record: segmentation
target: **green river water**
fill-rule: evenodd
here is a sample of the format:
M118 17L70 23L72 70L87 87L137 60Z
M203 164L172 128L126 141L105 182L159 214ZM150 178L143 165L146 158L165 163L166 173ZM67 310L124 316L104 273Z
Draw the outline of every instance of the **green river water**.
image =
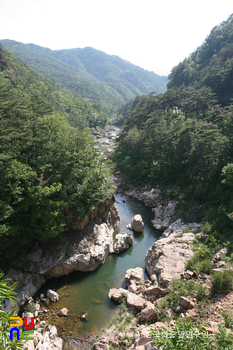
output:
M108 325L108 324L117 311L118 306L113 303L108 297L109 288L118 288L124 285L124 276L127 269L132 268L145 266L145 254L148 249L159 237L161 233L151 226L151 220L153 216L150 208L144 206L140 201L128 198L126 203L123 204L121 195L117 194L115 197L117 202L116 205L120 214L120 224L115 233L129 231L124 227L130 222L132 217L136 214L141 214L145 225L144 232L139 234L134 233L134 244L126 251L118 255L113 254L109 255L104 264L92 272L75 272L70 275L47 281L40 292L45 294L46 290L50 288L58 292L60 298L57 303L48 302L47 306L50 311L43 319L48 319L49 323L57 325L59 336L68 336L76 338L85 338L95 334ZM60 318L55 316L59 310L65 306L69 311L69 316ZM83 311L88 312L89 316L88 320L81 320L80 317ZM46 304L41 306L46 307Z

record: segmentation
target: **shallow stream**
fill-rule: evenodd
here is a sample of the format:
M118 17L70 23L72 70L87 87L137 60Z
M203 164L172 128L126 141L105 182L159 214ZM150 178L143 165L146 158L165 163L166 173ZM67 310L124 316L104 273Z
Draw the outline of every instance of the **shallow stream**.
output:
M51 311L45 315L44 313L42 318L57 326L59 336L65 336L77 338L88 338L107 326L110 321L117 311L117 307L108 297L109 288L118 288L124 285L124 276L127 269L132 268L145 266L145 254L148 249L159 237L161 233L151 226L151 219L153 219L151 208L145 207L143 203L133 199L126 198L127 202L123 204L121 195L117 194L115 197L117 202L116 205L120 214L120 225L116 232L125 232L129 231L124 227L130 222L132 217L136 214L141 214L145 225L144 233L134 233L134 245L124 252L118 255L113 254L109 255L104 264L92 272L75 272L70 275L47 281L40 291L40 293L46 292L48 288L56 290L61 298L56 304L49 301L41 306L47 308ZM65 306L69 311L69 317L60 317L56 316L58 311ZM80 316L84 310L89 314L88 320L81 320Z

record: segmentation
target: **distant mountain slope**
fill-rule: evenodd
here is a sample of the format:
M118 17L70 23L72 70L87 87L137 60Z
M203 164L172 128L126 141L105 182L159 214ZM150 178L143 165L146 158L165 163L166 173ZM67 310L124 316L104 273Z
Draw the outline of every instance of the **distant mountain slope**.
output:
M195 85L198 87L209 86L217 95L219 103L223 105L229 104L233 96L233 13L228 19L228 20L213 28L203 44L187 58L173 69L169 77L170 81L168 84L168 88L180 87L183 83L186 86L191 85Z
M4 73L0 78L0 84L4 85L3 81L10 81L14 92L18 94L19 101L27 101L29 107L26 107L29 109L33 108L34 112L42 115L57 112L67 117L70 124L81 129L88 127L96 128L97 127L103 128L109 120L107 113L103 109L97 102L92 102L73 93L47 77L29 67L12 53L8 51L0 44L0 72Z
M137 95L146 94L153 91L160 93L166 91L167 77L156 75L155 73L147 71L124 60L116 56L111 56L89 47L82 49L52 50L32 44L24 44L10 40L0 40L2 45L24 61L34 69L50 77L82 96L100 102L109 112L113 112L121 105Z

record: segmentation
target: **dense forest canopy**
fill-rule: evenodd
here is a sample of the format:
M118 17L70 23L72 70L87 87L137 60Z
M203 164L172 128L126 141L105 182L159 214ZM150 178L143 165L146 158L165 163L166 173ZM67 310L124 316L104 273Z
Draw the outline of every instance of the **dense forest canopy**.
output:
M94 147L93 139L89 134L87 127L93 126L98 121L98 127L103 127L108 119L106 115L97 104L84 100L61 88L27 66L0 46L0 194L0 217L1 257L6 256L11 257L23 245L31 244L34 239L46 242L61 233L67 223L62 212L68 208L77 218L81 218L102 203L111 199L113 188L108 169Z
M11 40L1 40L2 45L8 50L24 61L35 70L48 76L79 95L101 104L105 109L112 116L121 105L137 95L145 94L154 91L161 93L166 90L167 78L145 70L126 61L116 56L111 56L90 47L82 49L52 50L32 44L25 44Z
M205 86L210 87L216 95L219 103L223 106L230 103L233 96L233 13L227 20L213 28L203 44L187 58L172 69L169 79L168 88L180 87L182 84L186 86L195 86L198 88Z
M195 200L197 205L207 202L216 203L212 219L218 228L217 232L225 232L228 238L232 239L233 202L231 197L233 181L233 105L231 101L233 94L233 58L232 54L233 24L233 14L228 20L213 29L203 45L186 60L173 68L168 85L168 89L165 93L157 95L152 93L148 95L138 96L119 110L121 117L120 122L124 121L123 129L115 154L115 160L118 167L132 184L139 185L148 182L158 186L169 186L172 192L177 193L177 188L181 189L189 200Z

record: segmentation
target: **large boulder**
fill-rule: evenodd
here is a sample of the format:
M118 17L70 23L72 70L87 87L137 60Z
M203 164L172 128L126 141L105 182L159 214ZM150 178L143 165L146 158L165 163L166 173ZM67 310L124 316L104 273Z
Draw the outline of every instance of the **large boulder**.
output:
M141 311L138 318L138 322L150 322L155 320L156 318L155 309L154 305L150 302L147 302L147 306Z
M144 228L144 224L142 218L140 214L136 214L131 221L131 226L134 231L139 232L143 232Z
M133 245L133 238L132 234L128 232L129 233L120 233L115 236L115 239L113 243L113 252L117 254L127 249L132 245Z
M175 214L175 209L177 202L171 201L165 206L160 205L157 207L152 209L152 213L153 211L155 216L154 218L151 222L154 227L159 230L163 230L169 227L170 224L173 218L174 212Z
M143 298L134 294L135 293L128 292L127 297L127 304L128 306L133 307L139 309L144 309L146 307L147 303L147 301Z
M136 283L143 283L144 281L144 272L143 268L138 267L136 268L131 268L127 270L125 276L125 280L126 286L129 286L133 280Z
M185 233L180 236L175 232L167 238L162 238L155 242L149 249L146 254L145 264L146 266L146 270L149 276L156 275L158 283L161 280L165 286L166 285L175 277L180 277L180 273L184 273L186 264L188 260L192 257L194 253L189 243L193 241L196 236L192 233Z

